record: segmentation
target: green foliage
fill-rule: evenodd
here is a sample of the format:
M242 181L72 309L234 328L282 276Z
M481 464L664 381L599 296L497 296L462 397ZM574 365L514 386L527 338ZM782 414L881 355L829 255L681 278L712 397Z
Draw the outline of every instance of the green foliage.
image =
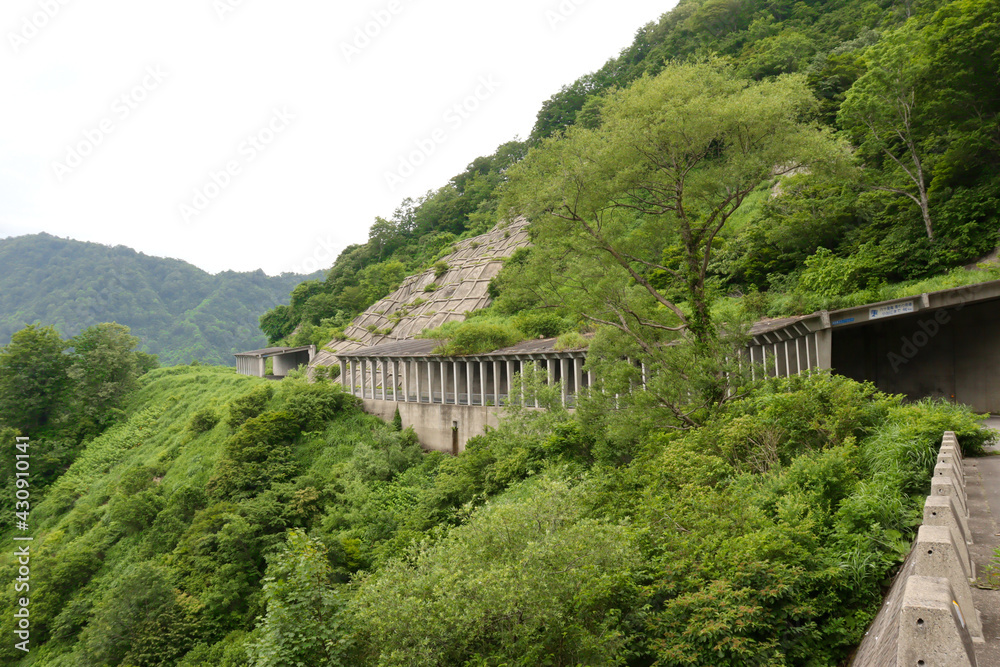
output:
M257 634L259 638L249 649L252 667L284 667L288 665L306 665L318 667L333 667L356 664L345 658L349 646L344 609L344 595L333 582L331 569L324 545L299 530L289 531L286 544L281 553L270 559L263 587L267 610L258 627Z
M289 291L305 277L293 273L269 278L261 271L242 273L226 271L213 275L180 260L148 256L122 246L114 247L59 238L44 233L0 240L0 259L8 270L0 296L0 344L6 344L14 333L35 320L54 327L66 339L102 322L117 322L127 326L142 342L141 351L158 356L162 364L185 364L196 358L213 365L234 366L233 353L265 347L266 338L257 325L262 313L288 300Z
M557 313L549 311L530 311L521 314L514 318L513 324L527 338L554 338L568 331L573 326Z
M622 649L631 639L617 627L619 592L638 562L629 527L587 518L577 495L563 483L545 480L526 488L511 498L485 506L468 524L452 530L440 543L416 548L407 560L391 561L379 575L362 579L354 608L363 649L373 664L409 666L452 664L624 664ZM435 618L435 623L415 624L412 618Z
M441 278L450 268L448 264L443 261L437 261L433 266L434 274L435 278Z
M846 159L845 147L807 119L816 101L801 78L793 75L754 83L741 79L722 61L671 63L655 76L639 78L630 87L607 95L602 110L602 125L595 131L576 126L536 147L512 172L503 206L531 219L535 249L521 279L535 286L546 304L560 305L595 325L618 331L655 375L671 378L682 367L705 369L696 392L676 384L671 392L656 391L664 408L686 427L700 422L699 411L725 401L733 392L718 380L733 376L714 361L724 358L710 314L714 294L708 272L715 241L745 200L779 174L805 168L815 172L834 172ZM693 345L693 352L681 360L666 346L667 342Z
M458 322L448 323L437 329L423 332L421 337L448 341L435 349L433 353L452 356L476 354L489 352L514 345L523 340L525 336L509 321L482 318L476 318Z
M195 413L192 417L188 424L188 429L194 433L203 433L211 430L220 422L220 417L217 411L213 407L208 407Z
M249 392L231 402L228 407L228 416L226 422L231 428L238 428L249 419L259 416L273 396L273 389L270 384L261 384L256 386Z
M555 351L570 350L578 350L587 348L590 342L588 338L578 332L569 332L559 336L554 347Z
M219 462L208 486L209 493L218 498L244 498L254 496L268 488L271 484L288 480L297 469L291 454L290 447L298 431L298 419L290 411L266 412L245 421L225 444L224 456Z
M3 423L27 433L45 425L57 415L67 397L70 381L67 373L72 359L64 353L68 346L52 326L29 325L14 334L10 343L0 351L0 419Z
M151 563L140 563L126 569L106 590L105 594L95 606L93 618L80 637L95 664L109 663L120 663L133 657L132 653L151 635L158 620L163 619L165 610L175 602L167 571Z
M310 384L302 381L296 382L286 380L282 387L280 407L291 415L299 428L303 431L310 431L320 428L342 411L356 404L356 400L342 390L341 385L319 384Z

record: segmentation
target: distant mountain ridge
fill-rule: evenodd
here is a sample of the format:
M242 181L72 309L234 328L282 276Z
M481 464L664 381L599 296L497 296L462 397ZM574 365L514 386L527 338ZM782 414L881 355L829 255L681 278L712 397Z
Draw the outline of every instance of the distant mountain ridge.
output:
M291 290L303 280L320 277L292 274L270 277L260 271L245 273L227 271L212 275L184 261L149 256L124 246L111 246L65 239L43 233L0 240L0 345L9 342L12 333L35 321L53 325L66 337L96 323L114 321L129 326L141 340L143 350L158 355L163 365L185 364L194 360L217 365L234 365L233 352L265 347L267 340L259 328L259 317L267 310L288 301Z

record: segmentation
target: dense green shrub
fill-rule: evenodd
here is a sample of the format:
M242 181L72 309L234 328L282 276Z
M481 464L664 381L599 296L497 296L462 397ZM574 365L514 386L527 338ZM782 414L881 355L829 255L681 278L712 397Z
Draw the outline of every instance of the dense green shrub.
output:
M289 411L266 413L249 419L226 441L223 457L219 461L208 485L209 493L220 498L241 498L250 497L264 490L274 483L285 481L291 477L297 468L291 453L292 442L300 431L298 418Z
M233 428L237 428L249 419L261 414L273 395L273 387L269 384L262 384L255 387L248 393L230 402L228 410L228 416L226 423Z
M280 396L280 409L291 415L300 429L304 431L311 431L323 425L349 406L355 405L356 401L353 397L343 391L339 384L294 382L287 380L283 384Z
M530 311L514 317L514 326L523 333L526 338L553 338L568 331L572 325L566 319L551 311Z
M211 407L207 407L194 414L188 424L188 429L194 433L203 433L212 430L220 420L219 414Z

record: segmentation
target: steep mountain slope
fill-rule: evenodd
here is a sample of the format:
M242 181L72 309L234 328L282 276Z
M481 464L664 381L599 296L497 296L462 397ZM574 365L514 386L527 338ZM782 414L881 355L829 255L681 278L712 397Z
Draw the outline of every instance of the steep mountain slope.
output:
M323 349L314 360L313 365L335 365L335 354L390 341L414 338L424 330L438 327L447 322L464 320L466 313L481 309L490 304L488 289L490 280L497 275L502 267L502 260L528 244L527 221L520 219L507 225L499 225L487 234L471 238L456 244L455 251L442 259L433 267L405 279L399 289L377 302L356 318L344 332L345 340L335 340Z
M286 300L289 291L306 277L292 273L270 278L260 271L252 273L223 272L214 276L184 261L148 256L123 246L111 247L40 234L0 240L0 261L5 269L0 279L0 343L7 344L12 333L35 321L55 325L64 336L71 336L96 323L114 321L129 326L142 341L143 350L160 356L161 364L187 363L196 359L209 364L232 365L234 351L260 348L267 342L257 326L260 314Z

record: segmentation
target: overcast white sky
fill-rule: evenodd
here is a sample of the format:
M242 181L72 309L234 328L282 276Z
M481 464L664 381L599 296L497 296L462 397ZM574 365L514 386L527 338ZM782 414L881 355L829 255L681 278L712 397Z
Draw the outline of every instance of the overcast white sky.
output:
M148 254L181 258L209 271L264 269L268 274L328 267L344 245L365 241L374 216L390 217L403 198L438 188L479 155L491 154L500 143L529 134L541 103L562 86L599 67L631 42L637 29L672 8L674 0L508 0L488 3L453 0L371 0L358 3L262 0L5 0L0 11L0 237L40 232L112 245L124 244Z

